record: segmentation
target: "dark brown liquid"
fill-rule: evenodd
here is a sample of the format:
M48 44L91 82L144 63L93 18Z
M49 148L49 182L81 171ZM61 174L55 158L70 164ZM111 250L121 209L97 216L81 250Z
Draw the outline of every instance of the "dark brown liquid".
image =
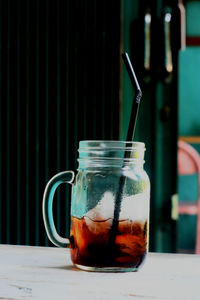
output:
M137 268L143 261L145 257L147 249L147 221L145 224L138 222L134 222L129 220L119 221L117 234L114 242L111 246L109 237L112 220L110 219L93 221L86 217L79 219L72 216L71 237L73 241L71 249L71 255L73 263L75 264L92 267L110 267Z

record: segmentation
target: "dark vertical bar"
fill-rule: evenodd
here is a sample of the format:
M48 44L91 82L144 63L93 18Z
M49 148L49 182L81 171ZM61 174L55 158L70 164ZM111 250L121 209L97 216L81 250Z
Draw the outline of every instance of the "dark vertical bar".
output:
M17 213L17 244L20 244L21 236L20 224L21 208L21 185L20 187L21 176L20 167L21 163L20 158L21 146L20 139L21 141L21 136L20 129L21 131L20 121L21 117L20 116L20 35L20 3L18 3L17 20L17 149L16 153L17 167L17 179L16 177L17 185Z
M49 78L48 74L49 70L49 64L48 66L49 60L49 20L48 15L49 13L48 0L46 0L46 30L45 57L46 58L45 65L46 66L45 73L45 98L45 111L46 115L45 122L45 182L47 182L49 178L49 98L49 86L48 82ZM45 244L47 247L48 243L48 239L46 234L45 236Z
M70 21L69 4L69 0L67 0L66 5L66 124L65 122L66 130L65 142L66 148L66 154L65 152L66 157L66 161L65 166L67 171L69 168L69 152L70 152L69 148L70 144L69 125L70 124L69 119L69 100L70 102L69 93L69 49L70 41L69 37L70 25ZM67 184L66 191L66 206L67 210L66 212L67 220L66 224L65 231L66 236L68 236L70 231L70 196L71 198L69 187Z
M101 62L102 67L101 74L101 84L102 94L101 92L102 97L101 102L102 100L102 108L101 112L102 116L102 138L105 139L105 108L106 110L105 103L106 94L105 91L105 76L106 72L105 67L105 56L106 52L105 45L105 38L103 38L102 41L102 47L101 45L102 53L101 58L102 64ZM102 31L104 32L106 31L105 24L105 15L102 15ZM105 14L106 7L105 6L105 1L103 1L102 4L102 14Z
M30 16L30 11L29 0L27 0L26 3L27 4L26 9L26 113L25 122L26 126L25 133L25 157L26 163L25 172L26 176L25 193L25 241L26 245L28 245L30 240L30 235L29 214L29 190L29 160L29 127L30 129L29 123L30 111L29 107L30 103L30 91L29 93L30 87L30 42L29 38L30 30L30 20L29 22Z
M93 28L94 32L93 37L93 66L92 70L94 78L93 85L93 92L92 94L93 98L92 100L94 104L93 105L94 108L93 113L93 138L96 139L97 139L97 104L96 89L97 85L96 66L97 65L96 62L97 57L96 53L97 53L96 43L97 43L96 37L96 33L97 25L96 27L97 17L97 9L96 0L94 0L94 6L93 17L94 15L93 24Z
M7 29L7 119L6 138L7 136L6 145L7 154L6 159L6 168L7 166L6 175L6 225L6 243L10 244L10 187L10 137L10 0L7 1L8 8Z
M69 1L67 1L66 10L66 125L66 141L65 139L66 147L66 170L68 169L69 163L69 125Z
M114 120L113 115L115 111L115 107L117 106L117 102L114 107L113 103L114 105L114 87L115 89L114 83L115 77L114 72L114 68L115 52L118 50L113 47L112 48L112 59L109 61L111 62L109 65L110 70L111 74L110 83L111 88L110 93L110 139L113 139L113 126ZM112 37L112 30L114 33L115 28L114 17L117 17L113 14L111 14L110 19L111 27L111 31L110 29L109 34L113 39L117 38L114 36ZM113 10L115 5L116 5L116 1L111 0L111 10ZM112 39L112 44L115 45L114 41ZM115 101L118 101L118 99L115 99Z
M36 124L35 140L36 144L36 162L35 169L36 167L35 176L36 176L35 181L36 196L35 211L35 242L37 246L39 243L39 208L40 210L39 203L39 146L40 148L39 141L39 23L40 19L39 10L39 0L37 0L36 5L36 100L35 98L36 104L36 114L35 118Z
M1 94L2 88L2 4L0 0L0 167L0 185L2 186L3 181L2 183L3 178L2 177L2 157L3 157L2 153L3 149L2 136L2 92ZM2 201L3 197L2 188L0 188L0 243L2 243L2 229L3 231L2 224Z
M61 115L60 114L60 108L61 110L60 101L60 28L59 23L60 17L59 13L60 13L59 1L57 1L57 35L56 33L57 39L57 73L56 71L57 77L57 172L61 171L60 170L60 155L61 141L60 134L61 136L60 119ZM57 195L57 227L59 231L60 229L60 224L61 226L60 217L60 211L61 213L60 206L60 191L58 188Z
M77 139L78 135L78 96L78 29L79 21L77 16L78 12L78 1L76 0L75 3L76 3L74 8L75 8L74 20L73 21L75 25L74 29L75 28L77 28L77 29L74 34L74 39L75 39L74 43L75 49L75 60L74 67L75 71L74 74L75 78L74 91L74 131L75 135L74 140L74 153L75 153L74 157L75 159L74 164L76 167L77 159L77 149L78 143Z
M87 85L87 71L86 73L87 67L87 61L85 58L83 66L83 72L82 76L83 82L83 99L84 103L83 112L83 139L86 139L87 137L87 101L87 91L86 87ZM84 30L83 42L86 42L87 36L87 19L88 15L87 12L88 8L87 5L87 1L85 1L84 6L84 12L83 16L84 16L83 22Z
M121 48L121 1L118 1L117 10L117 14L115 17L115 23L117 20L117 24L118 34L116 38L116 45L115 49L117 49L117 51L115 53L115 62L114 67L115 65L114 74L118 74L118 76L115 76L114 96L113 100L113 104L112 104L115 108L113 118L115 121L113 131L113 138L115 139L119 139L119 136L120 128L116 125L119 124L119 117L120 109L119 111L120 103L120 75L121 55L121 51L122 53L120 46ZM117 130L114 129L117 128Z

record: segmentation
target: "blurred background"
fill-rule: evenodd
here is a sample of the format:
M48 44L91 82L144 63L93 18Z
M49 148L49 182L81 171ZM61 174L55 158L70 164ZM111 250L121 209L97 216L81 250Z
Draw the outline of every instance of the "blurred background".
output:
M181 174L177 164L179 151L179 141L189 144L197 155L194 165L198 165L200 144L200 1L156 0L149 1L139 0L101 0L64 1L0 0L0 243L13 244L50 246L44 229L42 217L42 199L45 186L48 180L59 171L77 169L77 150L79 141L85 139L125 139L134 92L126 71L122 63L121 54L124 50L128 52L140 83L143 93L138 119L135 139L146 143L145 167L151 181L150 250L164 252L194 252L196 246L198 210L181 213L180 206L188 201L192 205L199 198L198 169L192 169L193 175ZM61 186L54 202L55 221L58 232L65 236L69 230L69 222L65 221L69 214L70 190L69 186Z

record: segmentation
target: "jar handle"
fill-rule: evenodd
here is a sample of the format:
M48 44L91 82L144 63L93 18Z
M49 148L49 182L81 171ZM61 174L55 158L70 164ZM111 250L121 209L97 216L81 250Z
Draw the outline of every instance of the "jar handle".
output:
M53 215L53 200L55 192L59 185L63 183L68 183L72 184L74 180L76 174L72 171L65 171L57 174L53 177L51 178L47 184L44 192L43 201L43 218L46 231L49 239L52 243L58 247L68 247L70 246L70 242L69 238L64 238L60 236L57 232L54 224Z

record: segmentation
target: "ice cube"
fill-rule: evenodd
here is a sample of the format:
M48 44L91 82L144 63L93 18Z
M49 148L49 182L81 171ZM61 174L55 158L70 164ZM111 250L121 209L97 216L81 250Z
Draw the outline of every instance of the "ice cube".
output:
M109 218L113 218L114 212L114 197L113 193L109 192L105 192L102 198L95 207L88 211L85 216L86 216L91 219L96 221L100 221L105 220Z
M134 195L129 196L127 197L123 197L120 214L119 219L122 220L131 219L129 220L145 222L148 217L149 209L149 204L148 197L149 197L147 193L145 192L146 193L141 193Z
M98 234L102 233L103 234L109 231L110 227L111 227L114 213L114 197L113 193L109 192L105 192L102 198L96 206L87 212L84 218L89 230L94 233Z

